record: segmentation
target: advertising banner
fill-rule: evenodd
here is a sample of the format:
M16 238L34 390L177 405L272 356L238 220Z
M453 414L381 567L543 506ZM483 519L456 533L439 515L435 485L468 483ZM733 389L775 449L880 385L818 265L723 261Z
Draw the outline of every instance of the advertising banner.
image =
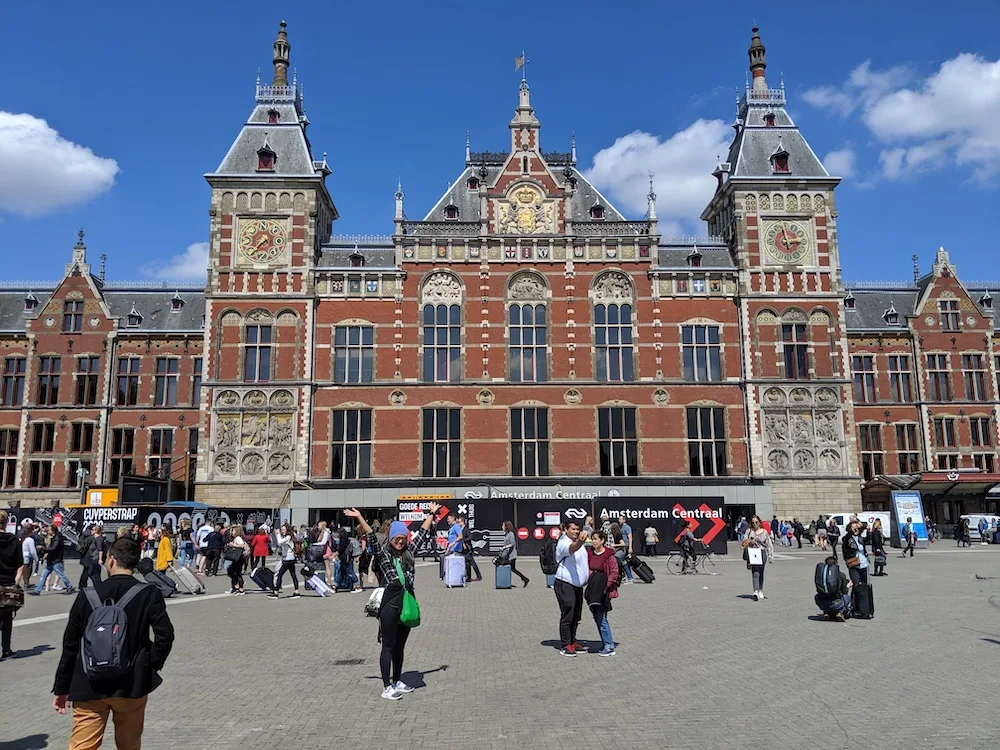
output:
M211 524L220 521L227 527L241 523L249 532L264 523L272 528L279 522L278 511L258 508L202 508L196 509L180 507L159 506L149 506L86 507L76 511L76 527L79 533L84 533L96 523L102 523L105 536L113 537L120 527L145 524L152 529L169 525L176 534L182 520L189 520L193 528L198 529L207 519Z
M917 541L927 542L928 538L920 491L892 491L892 510L894 515L891 536L891 545L896 546L904 546L902 528L907 522L907 518L912 518L913 531L917 534Z
M496 554L502 546L503 538L502 524L504 520L513 520L513 501L506 499L474 500L456 498L435 501L441 505L434 525L435 533L434 543L438 552L446 549L448 528L447 517L449 513L467 514L473 548L477 555L487 556ZM414 532L423 522L430 500L399 500L397 505L398 517ZM428 555L431 550L424 550Z
M723 497L695 498L610 497L596 499L594 504L596 527L601 528L607 524L617 522L619 515L624 516L633 533L633 549L640 556L644 554L645 530L650 525L658 531L657 555L678 549L677 541L681 535L684 520L691 520L693 534L707 543L712 551L721 554L727 553L726 526L722 510L724 503Z
M518 499L515 503L515 531L518 541L518 555L538 555L548 539L558 539L560 533L559 526L564 516L575 520L582 526L588 516L593 515L593 504L591 500L572 500L553 498L544 499Z

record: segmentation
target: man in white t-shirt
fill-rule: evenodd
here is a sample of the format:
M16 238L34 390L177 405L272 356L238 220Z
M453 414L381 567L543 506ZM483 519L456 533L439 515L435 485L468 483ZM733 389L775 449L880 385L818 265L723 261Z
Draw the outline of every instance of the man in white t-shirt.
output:
M582 615L584 587L589 577L589 561L586 547L587 535L581 531L578 522L568 518L564 524L564 532L558 541L556 547L556 560L558 566L553 587L560 609L560 638L562 646L560 655L574 657L583 649L577 641L577 629Z
M202 526L197 530L195 540L199 557L198 564L198 569L200 574L204 574L207 561L206 557L207 543L207 536L215 530L213 525L206 518Z

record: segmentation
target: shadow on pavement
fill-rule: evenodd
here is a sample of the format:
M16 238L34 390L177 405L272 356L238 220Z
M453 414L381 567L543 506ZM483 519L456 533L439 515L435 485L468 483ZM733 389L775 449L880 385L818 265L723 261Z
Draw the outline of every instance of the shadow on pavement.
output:
M10 657L12 660L28 658L39 655L45 652L54 650L54 647L48 644L41 644L28 649L17 650L14 655ZM4 745L0 744L0 749L2 749Z
M0 750L40 750L49 746L47 733L28 736L14 741L0 741Z

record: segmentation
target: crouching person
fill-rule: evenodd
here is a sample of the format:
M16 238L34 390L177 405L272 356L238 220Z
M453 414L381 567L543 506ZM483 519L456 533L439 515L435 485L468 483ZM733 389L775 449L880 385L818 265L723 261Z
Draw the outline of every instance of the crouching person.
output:
M815 602L822 612L831 619L845 621L850 615L850 605L851 601L850 590L852 584L841 570L835 557L829 556L822 562L817 564L815 572L815 581L816 589Z

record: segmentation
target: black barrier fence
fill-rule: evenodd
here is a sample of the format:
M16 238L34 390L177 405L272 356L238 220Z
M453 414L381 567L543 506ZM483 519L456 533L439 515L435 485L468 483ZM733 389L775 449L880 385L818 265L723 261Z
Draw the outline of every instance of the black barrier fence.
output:
M644 552L645 529L650 526L655 529L659 538L657 553L662 554L677 549L684 520L691 520L695 537L704 539L712 551L723 554L728 550L723 513L724 500L720 497L650 497L644 498L606 497L593 500L519 499L502 497L483 500L444 500L435 523L437 549L445 549L448 529L447 513L468 513L474 548L478 554L495 554L503 544L502 521L509 520L513 523L518 542L518 553L524 555L538 555L547 540L558 538L560 525L566 518L575 520L582 526L588 516L594 517L596 529L615 523L622 514L632 529L634 550L641 556ZM398 517L414 529L422 523L429 501L409 501L398 502Z

